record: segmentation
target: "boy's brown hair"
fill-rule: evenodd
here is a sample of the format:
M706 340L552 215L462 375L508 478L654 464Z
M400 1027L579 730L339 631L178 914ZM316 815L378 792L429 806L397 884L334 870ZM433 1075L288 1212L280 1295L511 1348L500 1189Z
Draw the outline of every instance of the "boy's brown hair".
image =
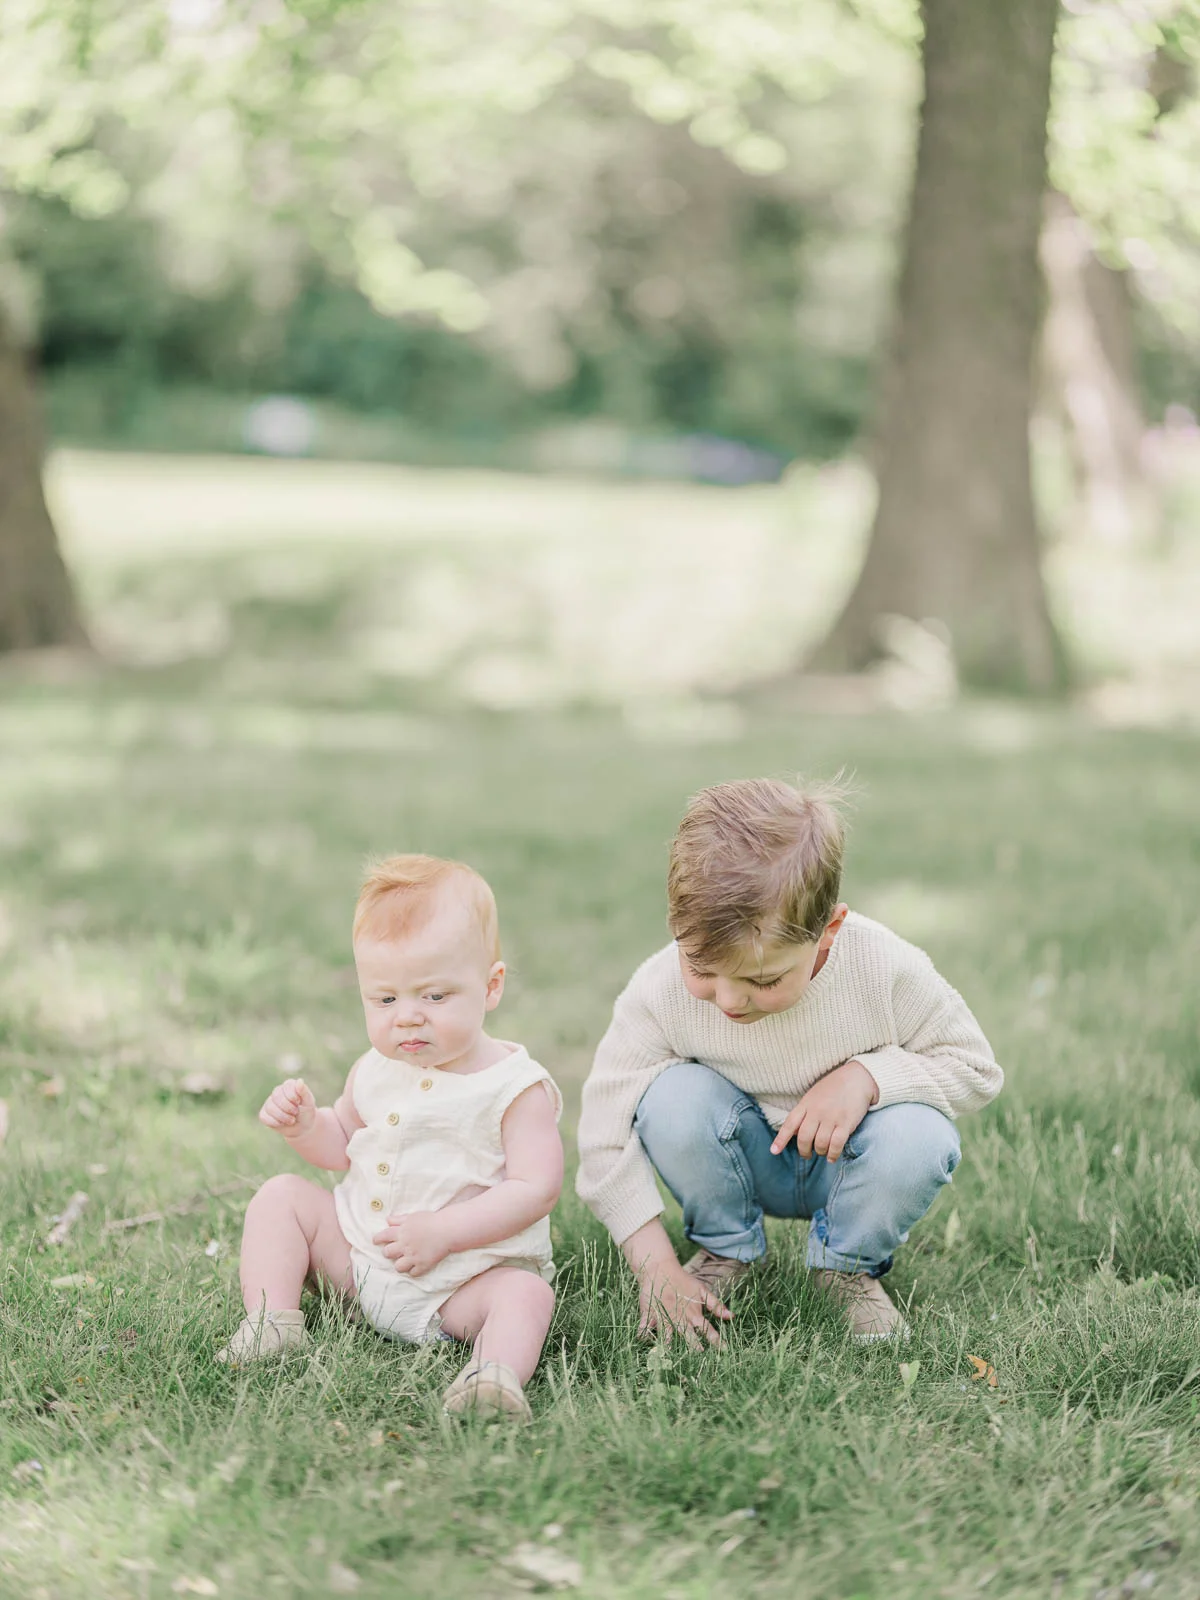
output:
M691 959L718 964L767 939L808 944L819 939L838 904L845 833L840 810L849 796L843 783L796 785L774 779L750 779L718 784L692 797L671 846L668 879L668 921L673 936Z
M432 911L439 888L453 884L466 908L477 917L488 962L500 960L497 905L492 891L480 874L464 863L422 854L401 854L370 864L360 891L353 924L353 938L393 939L417 931Z

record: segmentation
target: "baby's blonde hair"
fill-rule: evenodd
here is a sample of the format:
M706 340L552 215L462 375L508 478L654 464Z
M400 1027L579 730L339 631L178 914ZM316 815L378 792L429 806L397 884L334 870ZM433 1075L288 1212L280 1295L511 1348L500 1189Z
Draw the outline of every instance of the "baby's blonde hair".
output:
M477 917L485 952L490 963L501 959L497 909L493 891L479 873L464 863L422 854L400 854L371 863L360 890L353 925L353 940L365 937L387 940L405 936L419 929L431 912L439 889L453 883L468 910Z
M844 832L840 810L850 794L843 782L801 785L770 779L751 779L724 783L705 789L690 800L671 847L668 880L668 921L674 938L694 960L719 963L766 940L794 943L816 942L832 918L840 890Z

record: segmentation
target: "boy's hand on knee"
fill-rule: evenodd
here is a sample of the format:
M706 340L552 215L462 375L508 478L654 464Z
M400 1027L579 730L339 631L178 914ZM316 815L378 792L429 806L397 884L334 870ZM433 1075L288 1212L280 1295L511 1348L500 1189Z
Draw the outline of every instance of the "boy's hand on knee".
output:
M806 1159L816 1154L833 1163L839 1159L848 1140L878 1098L878 1087L872 1075L861 1062L851 1059L825 1075L802 1096L782 1123L771 1146L772 1153L780 1154L794 1136L798 1154Z
M707 1343L715 1346L720 1343L720 1332L708 1318L730 1321L732 1314L716 1295L679 1264L658 1263L652 1266L648 1264L638 1275L640 1312L638 1334L647 1337L655 1333L667 1344L676 1333L681 1335L690 1348L701 1349Z
M316 1119L317 1109L314 1096L303 1080L298 1078L284 1081L273 1090L259 1112L259 1120L266 1126L289 1136L302 1135L310 1131Z
M381 1247L383 1255L394 1262L397 1271L415 1277L429 1271L451 1252L445 1219L438 1212L414 1212L389 1216L389 1225L374 1236L373 1242Z

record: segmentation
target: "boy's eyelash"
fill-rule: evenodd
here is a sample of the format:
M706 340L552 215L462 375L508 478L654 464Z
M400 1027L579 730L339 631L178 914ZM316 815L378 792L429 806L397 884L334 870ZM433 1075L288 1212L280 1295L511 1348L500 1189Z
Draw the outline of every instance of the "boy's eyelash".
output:
M760 989L770 989L779 985L787 974L782 974L776 978L767 982L755 982L754 986Z

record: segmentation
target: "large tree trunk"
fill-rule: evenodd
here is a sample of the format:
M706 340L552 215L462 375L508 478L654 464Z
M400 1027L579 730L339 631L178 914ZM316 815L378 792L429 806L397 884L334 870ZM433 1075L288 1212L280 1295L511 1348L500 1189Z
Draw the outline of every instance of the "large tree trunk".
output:
M1037 250L1046 172L1045 140L1057 0L924 0L924 104L892 351L883 383L879 501L864 571L815 664L837 671L859 670L882 655L881 625L888 616L937 620L948 630L962 680L993 688L1051 689L1062 684L1065 668L1046 603L1030 477L1029 435L1041 293Z
M87 643L42 487L42 443L36 395L25 358L0 316L0 652L60 645L81 646Z

